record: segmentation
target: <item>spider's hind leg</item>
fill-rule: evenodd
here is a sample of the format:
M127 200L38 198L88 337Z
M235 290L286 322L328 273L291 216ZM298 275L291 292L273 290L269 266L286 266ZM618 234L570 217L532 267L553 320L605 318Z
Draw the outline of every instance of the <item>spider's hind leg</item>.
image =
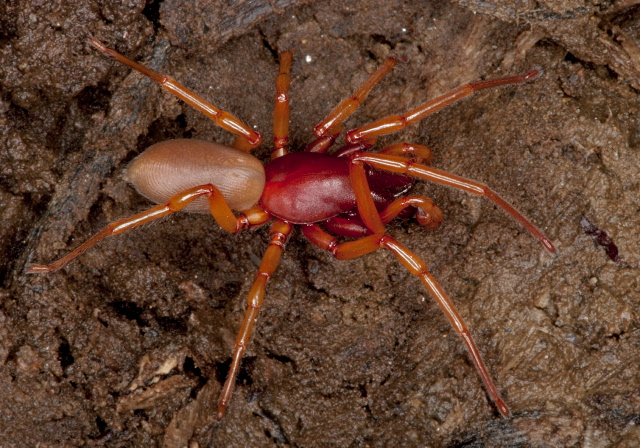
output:
M49 265L33 265L27 268L26 273L34 273L51 272L61 268L93 246L108 237L123 233L132 229L162 218L183 209L200 197L208 197L210 212L218 224L225 230L231 233L244 229L261 225L268 221L269 217L261 207L253 207L236 217L217 188L211 184L207 184L189 189L173 196L166 202L134 215L111 223L99 232L69 253Z
M264 255L248 297L248 305L235 343L231 366L221 393L218 410L217 420L221 420L229 403L239 371L242 358L249 341L264 299L266 284L276 269L283 251L286 242L292 231L292 225L282 220L277 220L272 224L271 228L269 245Z

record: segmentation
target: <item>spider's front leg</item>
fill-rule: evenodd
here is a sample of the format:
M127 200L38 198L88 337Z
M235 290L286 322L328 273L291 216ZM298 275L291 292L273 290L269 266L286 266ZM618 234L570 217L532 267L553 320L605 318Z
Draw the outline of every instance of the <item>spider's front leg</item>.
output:
M314 133L317 138L307 147L306 151L324 153L328 151L342 131L342 123L354 113L359 107L362 102L371 91L393 68L397 63L395 59L388 57L383 63L360 87L353 95L345 99L328 114L319 124L314 127Z
M540 241L548 252L555 253L555 248L552 242L532 223L510 204L488 187L480 183L451 174L441 170L424 165L415 163L402 157L380 154L363 152L352 157L353 162L366 163L377 168L392 172L409 175L463 190L467 192L485 197L501 208L530 232L532 236Z
M521 84L536 79L542 73L538 70L532 70L526 74L511 76L484 81L473 82L462 85L441 96L426 102L411 110L403 114L390 116L380 119L361 127L348 131L346 135L347 142L354 143L364 140L376 139L381 136L398 131L414 123L419 121L432 114L478 91L506 85Z
M220 127L238 136L233 144L233 148L249 151L259 146L261 142L261 135L255 131L227 111L221 110L198 95L168 76L157 73L149 68L130 59L114 50L110 49L94 38L87 38L90 44L108 56L126 65L148 77L169 92L193 107L205 115Z

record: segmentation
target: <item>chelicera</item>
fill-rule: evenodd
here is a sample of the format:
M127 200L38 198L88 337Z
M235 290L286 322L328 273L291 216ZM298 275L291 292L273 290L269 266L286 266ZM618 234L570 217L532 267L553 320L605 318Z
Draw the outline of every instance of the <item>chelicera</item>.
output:
M275 270L294 225L299 225L307 240L341 260L353 259L382 248L390 250L407 269L418 278L443 311L464 343L492 401L504 417L510 417L510 411L498 392L467 326L452 302L419 257L385 232L385 224L397 217L414 216L428 231L437 228L443 218L440 210L426 196L405 196L415 177L460 189L489 199L520 223L551 252L556 251L550 240L519 212L486 186L428 166L432 155L427 147L418 144L400 143L385 147L376 152L367 152L380 136L398 131L479 90L506 85L523 83L539 76L539 71L533 70L526 74L466 84L400 115L390 116L346 132L346 144L332 153L328 152L343 130L343 123L359 106L372 89L397 63L389 57L353 95L340 103L314 130L315 138L303 152L289 153L287 149L290 111L288 94L292 52L280 53L280 68L276 80L272 160L264 166L249 152L261 144L261 136L234 116L217 108L169 77L161 75L90 38L89 42L103 53L149 77L170 92L206 115L218 125L237 136L231 147L199 140L171 140L153 145L137 157L128 167L127 180L142 194L160 205L111 224L67 255L49 265L34 265L28 268L28 273L47 272L57 270L104 238L127 231L180 210L209 213L224 230L231 233L265 224L275 219L271 225L270 240L248 297L248 306L235 343L230 369L221 393L217 417L221 419L230 400L241 362L264 298L266 285ZM351 239L344 242L336 237Z

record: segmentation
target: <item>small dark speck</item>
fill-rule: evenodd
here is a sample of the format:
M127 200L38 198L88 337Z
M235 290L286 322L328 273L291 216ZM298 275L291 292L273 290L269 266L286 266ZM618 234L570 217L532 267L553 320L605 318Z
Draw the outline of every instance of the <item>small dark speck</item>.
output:
M621 262L618 249L616 245L606 232L605 232L590 222L587 217L582 216L580 223L583 231L588 235L599 245L603 247L611 260L618 264Z

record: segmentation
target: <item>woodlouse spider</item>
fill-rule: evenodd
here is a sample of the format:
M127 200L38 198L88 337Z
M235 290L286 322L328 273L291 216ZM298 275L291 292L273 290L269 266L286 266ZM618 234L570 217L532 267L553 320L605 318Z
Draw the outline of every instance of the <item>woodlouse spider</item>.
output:
M248 306L236 340L230 369L221 393L217 417L221 419L230 400L242 358L263 301L266 285L276 268L294 224L300 225L303 233L310 242L341 260L353 259L382 248L390 250L405 267L419 279L441 308L464 343L491 399L504 417L510 417L510 411L498 392L466 324L447 295L416 254L385 232L385 224L396 217L414 215L427 230L434 230L442 220L442 212L425 196L404 196L415 177L460 189L489 199L520 223L551 252L556 251L550 240L519 212L486 186L427 166L431 158L429 148L418 144L402 143L388 146L375 153L367 152L380 136L398 131L479 90L511 84L519 84L536 78L540 72L534 69L526 74L466 84L400 115L390 116L346 132L346 145L330 154L329 150L343 130L342 124L359 106L372 89L397 63L389 57L351 97L344 100L314 129L315 139L304 152L288 153L289 105L288 95L292 52L280 53L280 69L276 81L272 160L265 166L248 152L261 143L261 136L234 116L217 108L169 77L161 75L90 38L89 42L105 54L145 75L179 98L203 113L218 125L237 136L232 147L198 140L173 140L151 146L131 163L127 172L128 181L142 194L160 205L111 224L67 255L49 265L34 265L28 268L29 273L50 272L60 268L106 237L124 232L180 210L209 213L224 230L232 233L264 224L276 218L271 227L270 240L248 298ZM346 242L339 241L336 236L354 239Z

